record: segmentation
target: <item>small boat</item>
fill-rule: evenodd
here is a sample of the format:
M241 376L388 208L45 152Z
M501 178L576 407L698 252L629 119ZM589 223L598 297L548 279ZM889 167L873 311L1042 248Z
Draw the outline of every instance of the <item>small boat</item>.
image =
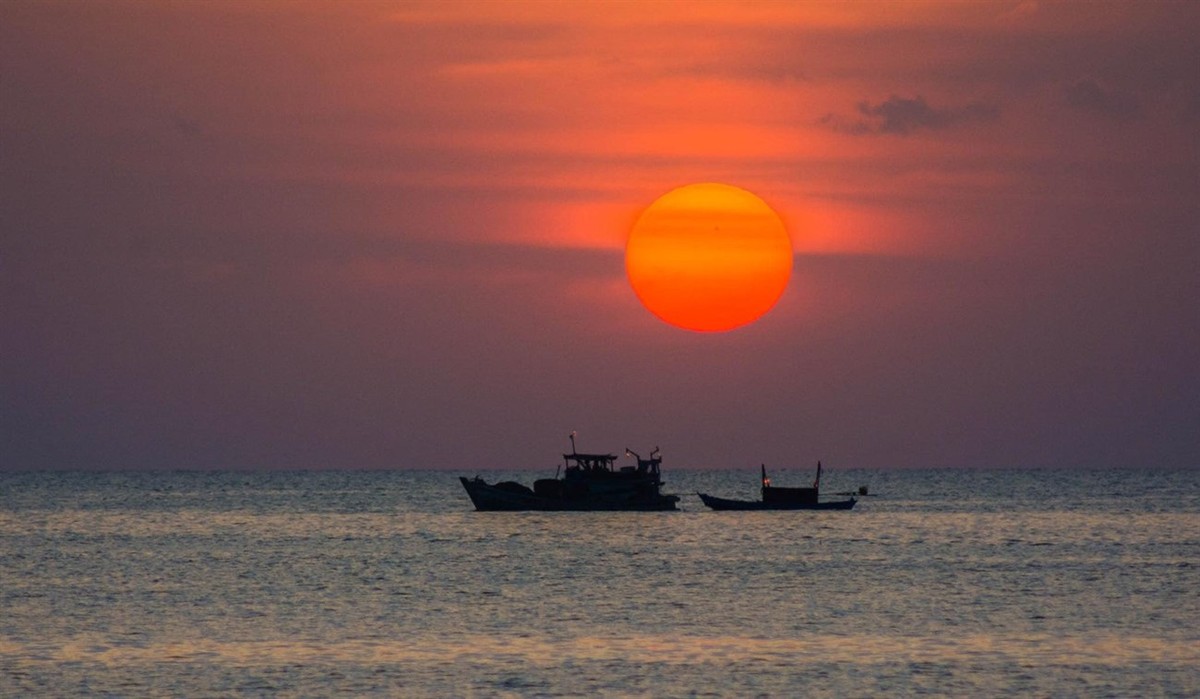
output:
M819 501L819 484L822 467L818 461L816 478L812 488L798 487L784 487L772 486L762 464L762 501L752 501L721 498L701 493L697 493L705 505L714 510L848 510L853 508L857 501L853 496L846 500L826 501Z
M862 485L855 491L845 491L834 493L835 495L848 496L858 495L864 497L874 497L878 494L869 493L868 485Z
M646 460L627 448L625 454L636 458L637 466L615 467L617 455L577 453L573 432L571 436L572 454L563 454L564 466L561 479L556 472L555 478L536 479L532 489L513 480L490 484L477 476L472 479L459 477L477 511L652 511L675 510L680 496L661 493L660 453L657 446Z

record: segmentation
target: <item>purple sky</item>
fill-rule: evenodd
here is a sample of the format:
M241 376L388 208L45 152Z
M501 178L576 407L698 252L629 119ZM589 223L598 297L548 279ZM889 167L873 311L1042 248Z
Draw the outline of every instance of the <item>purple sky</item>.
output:
M572 430L587 451L663 448L665 467L801 467L1044 466L1200 467L1200 3L636 4L241 2L16 2L0 5L0 468L554 468ZM782 301L758 322L727 333L694 333L665 325L643 309L624 278L623 241L638 212L672 187L713 180L747 188L771 204L788 223L797 257Z

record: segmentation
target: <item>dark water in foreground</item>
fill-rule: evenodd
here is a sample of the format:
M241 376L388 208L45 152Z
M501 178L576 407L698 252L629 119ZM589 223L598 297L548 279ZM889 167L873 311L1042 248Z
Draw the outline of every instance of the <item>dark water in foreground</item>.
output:
M960 471L828 472L823 484L828 492L868 483L881 497L865 498L853 512L709 513L692 493L752 497L757 473L666 471L668 492L686 494L679 513L475 513L452 472L319 473L0 474L0 696L872 696L1200 696L1200 471ZM778 485L805 484L810 472L772 473Z

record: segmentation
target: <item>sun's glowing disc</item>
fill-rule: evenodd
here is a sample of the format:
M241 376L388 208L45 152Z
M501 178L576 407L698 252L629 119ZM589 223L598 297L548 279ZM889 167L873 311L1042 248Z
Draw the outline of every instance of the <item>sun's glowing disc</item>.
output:
M644 306L660 319L678 327L698 331L725 331L750 323L772 309L787 287L792 268L792 245L781 218L763 200L748 191L725 184L705 183L688 185L668 192L648 207L633 226L626 247L626 271L633 290Z

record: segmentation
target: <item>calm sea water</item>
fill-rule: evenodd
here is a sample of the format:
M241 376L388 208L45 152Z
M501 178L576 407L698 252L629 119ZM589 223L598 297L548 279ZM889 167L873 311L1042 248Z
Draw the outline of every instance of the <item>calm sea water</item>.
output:
M0 696L878 696L1200 696L1200 471L831 471L822 482L827 492L869 484L874 493L851 512L714 513L703 508L694 491L753 498L756 471L694 472L667 469L667 491L685 495L678 513L475 513L452 472L0 474ZM805 484L812 473L777 471L776 485ZM542 473L490 473L529 482Z

